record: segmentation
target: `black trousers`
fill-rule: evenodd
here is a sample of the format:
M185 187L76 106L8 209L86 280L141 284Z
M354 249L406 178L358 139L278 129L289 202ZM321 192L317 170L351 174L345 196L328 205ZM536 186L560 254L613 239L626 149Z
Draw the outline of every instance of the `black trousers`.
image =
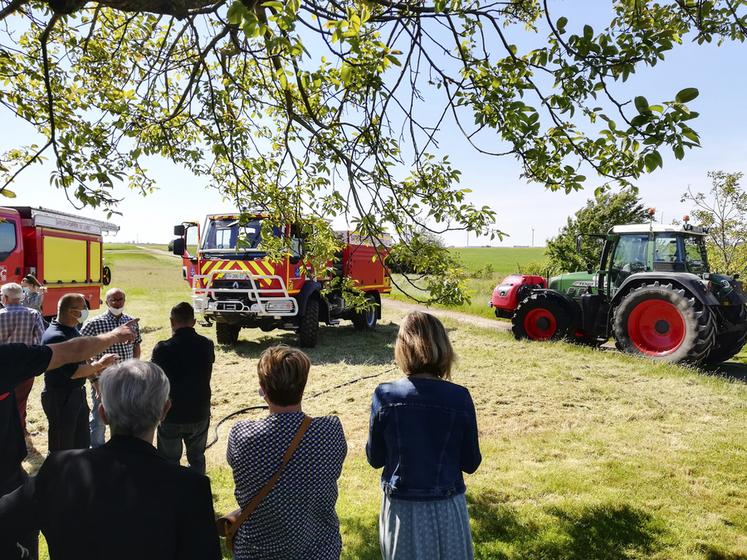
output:
M0 558L11 560L20 559L36 560L38 557L38 529L33 529L22 534L14 535L3 535L0 539ZM15 474L7 479L0 481L0 496L10 493L22 486L28 476L20 465Z
M42 393L41 399L43 408L48 420L48 448L50 452L68 449L87 449L90 445L90 435L88 421L89 410L84 387L70 389L62 388L46 387Z

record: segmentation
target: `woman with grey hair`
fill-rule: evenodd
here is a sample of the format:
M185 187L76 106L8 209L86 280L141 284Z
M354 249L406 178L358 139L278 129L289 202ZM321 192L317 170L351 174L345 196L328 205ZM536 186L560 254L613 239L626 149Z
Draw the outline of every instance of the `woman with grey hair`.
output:
M36 477L14 492L0 499L0 525L11 538L29 528L40 527L47 541L51 560L71 558L86 560L105 558L109 560L220 559L220 554L209 479L189 469L169 463L158 454L152 443L156 427L169 409L169 382L161 368L149 362L128 360L104 370L99 381L102 401L97 411L105 423L110 425L112 437L105 445L94 449L63 451L49 455Z

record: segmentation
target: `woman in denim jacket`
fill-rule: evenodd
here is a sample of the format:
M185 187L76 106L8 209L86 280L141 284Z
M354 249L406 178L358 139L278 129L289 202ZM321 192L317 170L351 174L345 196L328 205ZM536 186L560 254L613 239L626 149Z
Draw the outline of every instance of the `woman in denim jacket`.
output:
M473 473L481 463L475 409L469 392L466 388L449 381L455 356L444 327L433 315L414 311L406 317L400 327L395 348L395 361L406 374L407 378L379 385L373 395L369 434L366 451L369 464L375 468L384 467L381 480L383 499L379 525L380 545L384 559L431 560L439 559L457 560L474 558L465 497L465 487L462 472Z

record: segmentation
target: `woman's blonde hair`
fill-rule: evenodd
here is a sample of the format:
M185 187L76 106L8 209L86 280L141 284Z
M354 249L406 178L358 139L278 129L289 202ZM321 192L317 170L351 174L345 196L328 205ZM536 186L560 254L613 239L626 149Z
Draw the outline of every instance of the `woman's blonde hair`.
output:
M288 406L300 404L307 380L310 367L310 361L306 354L300 350L283 345L278 345L267 348L261 355L257 367L259 382L267 397L274 404L280 406Z
M398 366L408 375L424 373L433 374L445 379L451 379L451 369L456 357L445 329L440 321L431 314L415 311L406 316L400 326L395 347L395 360Z

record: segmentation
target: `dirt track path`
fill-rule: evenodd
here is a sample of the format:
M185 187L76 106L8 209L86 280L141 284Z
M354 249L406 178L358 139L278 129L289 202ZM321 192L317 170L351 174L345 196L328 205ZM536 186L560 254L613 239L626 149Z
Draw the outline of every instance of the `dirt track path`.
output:
M165 256L175 258L181 258L177 255L175 255L167 251L152 248L138 245L137 248L141 250L162 256Z
M404 302L388 298L384 298L383 309L391 308L407 312L415 310L424 311L441 318L447 318L479 327L484 328L502 331L510 331L511 325L508 321L493 320L464 313L437 308L433 308L418 304Z

